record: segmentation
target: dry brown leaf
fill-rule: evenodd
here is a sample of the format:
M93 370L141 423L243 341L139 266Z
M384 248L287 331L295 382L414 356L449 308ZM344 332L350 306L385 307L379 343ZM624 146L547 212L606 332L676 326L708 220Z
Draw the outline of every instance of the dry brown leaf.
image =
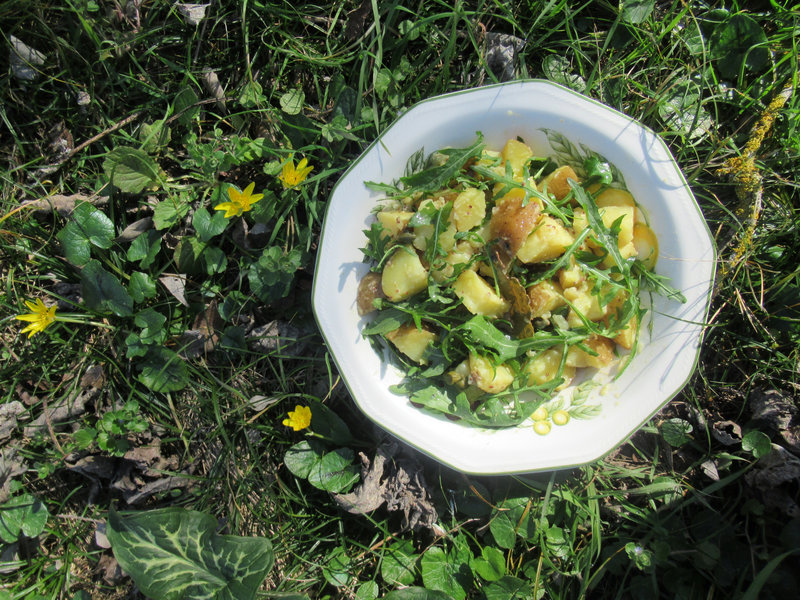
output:
M184 306L188 307L189 305L185 297L185 291L186 281L184 277L173 275L163 275L158 279L167 290L171 294Z

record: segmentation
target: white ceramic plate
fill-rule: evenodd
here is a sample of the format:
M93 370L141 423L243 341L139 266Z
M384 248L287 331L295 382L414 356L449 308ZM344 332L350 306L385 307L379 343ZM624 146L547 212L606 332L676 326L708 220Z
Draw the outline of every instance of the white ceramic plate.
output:
M597 460L622 443L681 390L695 369L713 279L716 254L706 222L682 174L663 141L650 130L613 109L551 82L534 80L488 86L433 98L415 105L380 135L339 180L330 197L318 252L313 291L313 304L317 321L342 376L361 411L383 428L421 451L458 470L476 474L518 473L565 468ZM661 247L656 272L665 276L686 296L686 304L656 296L652 314L652 334L643 331L639 352L621 377L601 389L599 415L589 419L575 419L543 436L536 435L530 426L493 430L462 425L413 407L405 397L392 394L388 388L402 379L401 373L381 359L361 333L370 316L359 318L356 307L358 281L369 270L360 249L367 243L363 233L375 218L371 212L382 195L365 187L364 181L391 182L402 175L408 158L423 146L426 153L445 147L464 147L474 142L477 130L483 133L488 148L501 149L507 139L520 135L537 155L557 156L566 152L563 140L570 140L574 154L594 150L619 169L630 192L645 210Z

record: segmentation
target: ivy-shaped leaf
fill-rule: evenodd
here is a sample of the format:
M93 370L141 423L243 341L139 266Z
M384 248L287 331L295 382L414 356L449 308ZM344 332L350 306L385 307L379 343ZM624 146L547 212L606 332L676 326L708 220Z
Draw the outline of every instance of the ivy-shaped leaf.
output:
M523 580L513 576L507 575L498 580L488 585L485 589L486 600L526 600L532 597L532 590L529 582Z
M384 600L454 600L452 596L441 591L435 590L429 590L422 587L410 587L390 592L381 598Z
M113 185L125 193L138 193L147 188L153 187L159 180L159 168L154 159L141 149L126 147L119 147L114 149L107 154L103 164L103 169Z
M283 94L279 100L281 108L284 112L290 115L298 115L302 110L305 98L304 92L300 88L291 90Z
M142 328L139 338L142 343L147 344L155 344L163 342L166 337L166 332L163 327L166 321L166 317L152 308L147 308L136 314L134 321L136 326Z
M485 546L482 550L481 557L474 560L472 566L473 570L481 577L487 581L496 581L500 579L504 576L506 571L505 562L505 556L499 549L492 546Z
M622 21L632 24L639 24L643 22L649 17L655 6L655 0L622 0L620 3L620 15Z
M81 272L82 295L86 304L89 308L103 312L111 312L122 317L132 316L133 301L128 292L114 275L104 269L98 260L90 260Z
M724 78L732 80L737 79L743 65L755 72L760 72L766 68L769 62L770 55L768 47L768 39L761 25L751 17L745 14L735 14L714 29L710 42L710 56L712 60L716 60L719 71Z
M536 530L535 520L531 518L530 512L526 510L529 498L525 497L508 498L499 503L490 521L490 530L498 546L507 549L514 549L518 535L524 539L531 539L535 536Z
M149 597L164 600L252 600L272 567L274 556L271 543L264 537L244 537L216 534L218 523L214 517L200 512L171 507L169 508L122 514L110 509L108 521L108 536L115 557L124 570L131 576L141 592Z
M187 215L189 210L189 205L182 201L177 201L173 199L167 199L160 202L153 208L153 220L155 228L159 230L166 229L172 226L180 219Z

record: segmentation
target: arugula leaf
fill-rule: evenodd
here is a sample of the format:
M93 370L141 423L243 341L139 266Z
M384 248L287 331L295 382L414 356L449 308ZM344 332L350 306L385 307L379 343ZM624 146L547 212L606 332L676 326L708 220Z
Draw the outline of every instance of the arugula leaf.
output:
M468 160L480 155L484 146L483 135L477 131L477 141L466 148L438 150L438 153L445 156L446 160L443 164L431 166L412 174L401 177L398 183L391 191L386 189L386 185L374 182L365 182L370 188L385 191L393 196L409 196L420 193L422 194L439 190L446 188L449 183L459 172ZM419 166L419 160L414 160L411 168Z

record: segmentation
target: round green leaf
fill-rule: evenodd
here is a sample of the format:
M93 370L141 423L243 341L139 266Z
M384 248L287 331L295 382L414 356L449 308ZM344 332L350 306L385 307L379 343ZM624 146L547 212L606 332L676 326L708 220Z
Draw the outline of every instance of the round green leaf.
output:
M745 14L737 14L732 16L726 21L716 26L710 40L710 57L717 62L717 66L721 75L728 79L737 79L743 65L755 72L760 72L768 65L770 55L767 45L768 41L765 33L761 26L751 17Z
M118 316L125 317L132 315L133 301L128 292L114 275L104 269L98 260L90 260L81 271L81 284L84 301L89 308L104 312L112 312Z
M140 366L142 370L138 378L142 383L152 390L158 392L166 392L182 390L189 382L187 370L183 360L174 352L163 347L153 346L148 349L144 360Z
M641 23L647 19L653 10L655 5L655 0L622 0L620 3L620 14L622 21L632 24L637 24Z
M430 590L420 587L410 587L390 592L381 598L384 600L453 600L452 596L441 591L435 590Z
M753 430L744 435L742 442L742 449L753 454L754 457L758 459L770 453L772 448L770 438L764 433L757 430Z
M530 583L513 576L507 575L496 581L491 583L485 589L486 600L526 600L532 598L532 589Z
M474 571L481 577L487 581L498 581L504 576L506 571L504 554L497 548L490 546L485 546L482 550L482 557L474 560L472 566Z
M466 590L470 588L472 581L471 571L466 563L462 562L452 553L447 553L441 548L436 546L429 549L421 558L421 568L423 582L426 588L445 592L457 600L464 600L467 594Z
M279 102L282 110L286 113L292 115L299 114L302 110L305 98L304 93L301 89L298 88L287 92L282 95Z
M415 564L418 556L413 550L413 546L410 541L405 540L398 543L393 544L386 549L382 557L381 566L381 575L385 583L390 586L409 585L416 579L416 573Z
M7 543L13 543L17 541L21 534L31 538L38 536L44 530L49 514L46 506L32 495L26 493L13 497L0 507L0 539Z
M693 430L691 423L679 418L672 418L663 422L660 427L661 435L668 444L673 447L679 447L691 440L690 434Z

